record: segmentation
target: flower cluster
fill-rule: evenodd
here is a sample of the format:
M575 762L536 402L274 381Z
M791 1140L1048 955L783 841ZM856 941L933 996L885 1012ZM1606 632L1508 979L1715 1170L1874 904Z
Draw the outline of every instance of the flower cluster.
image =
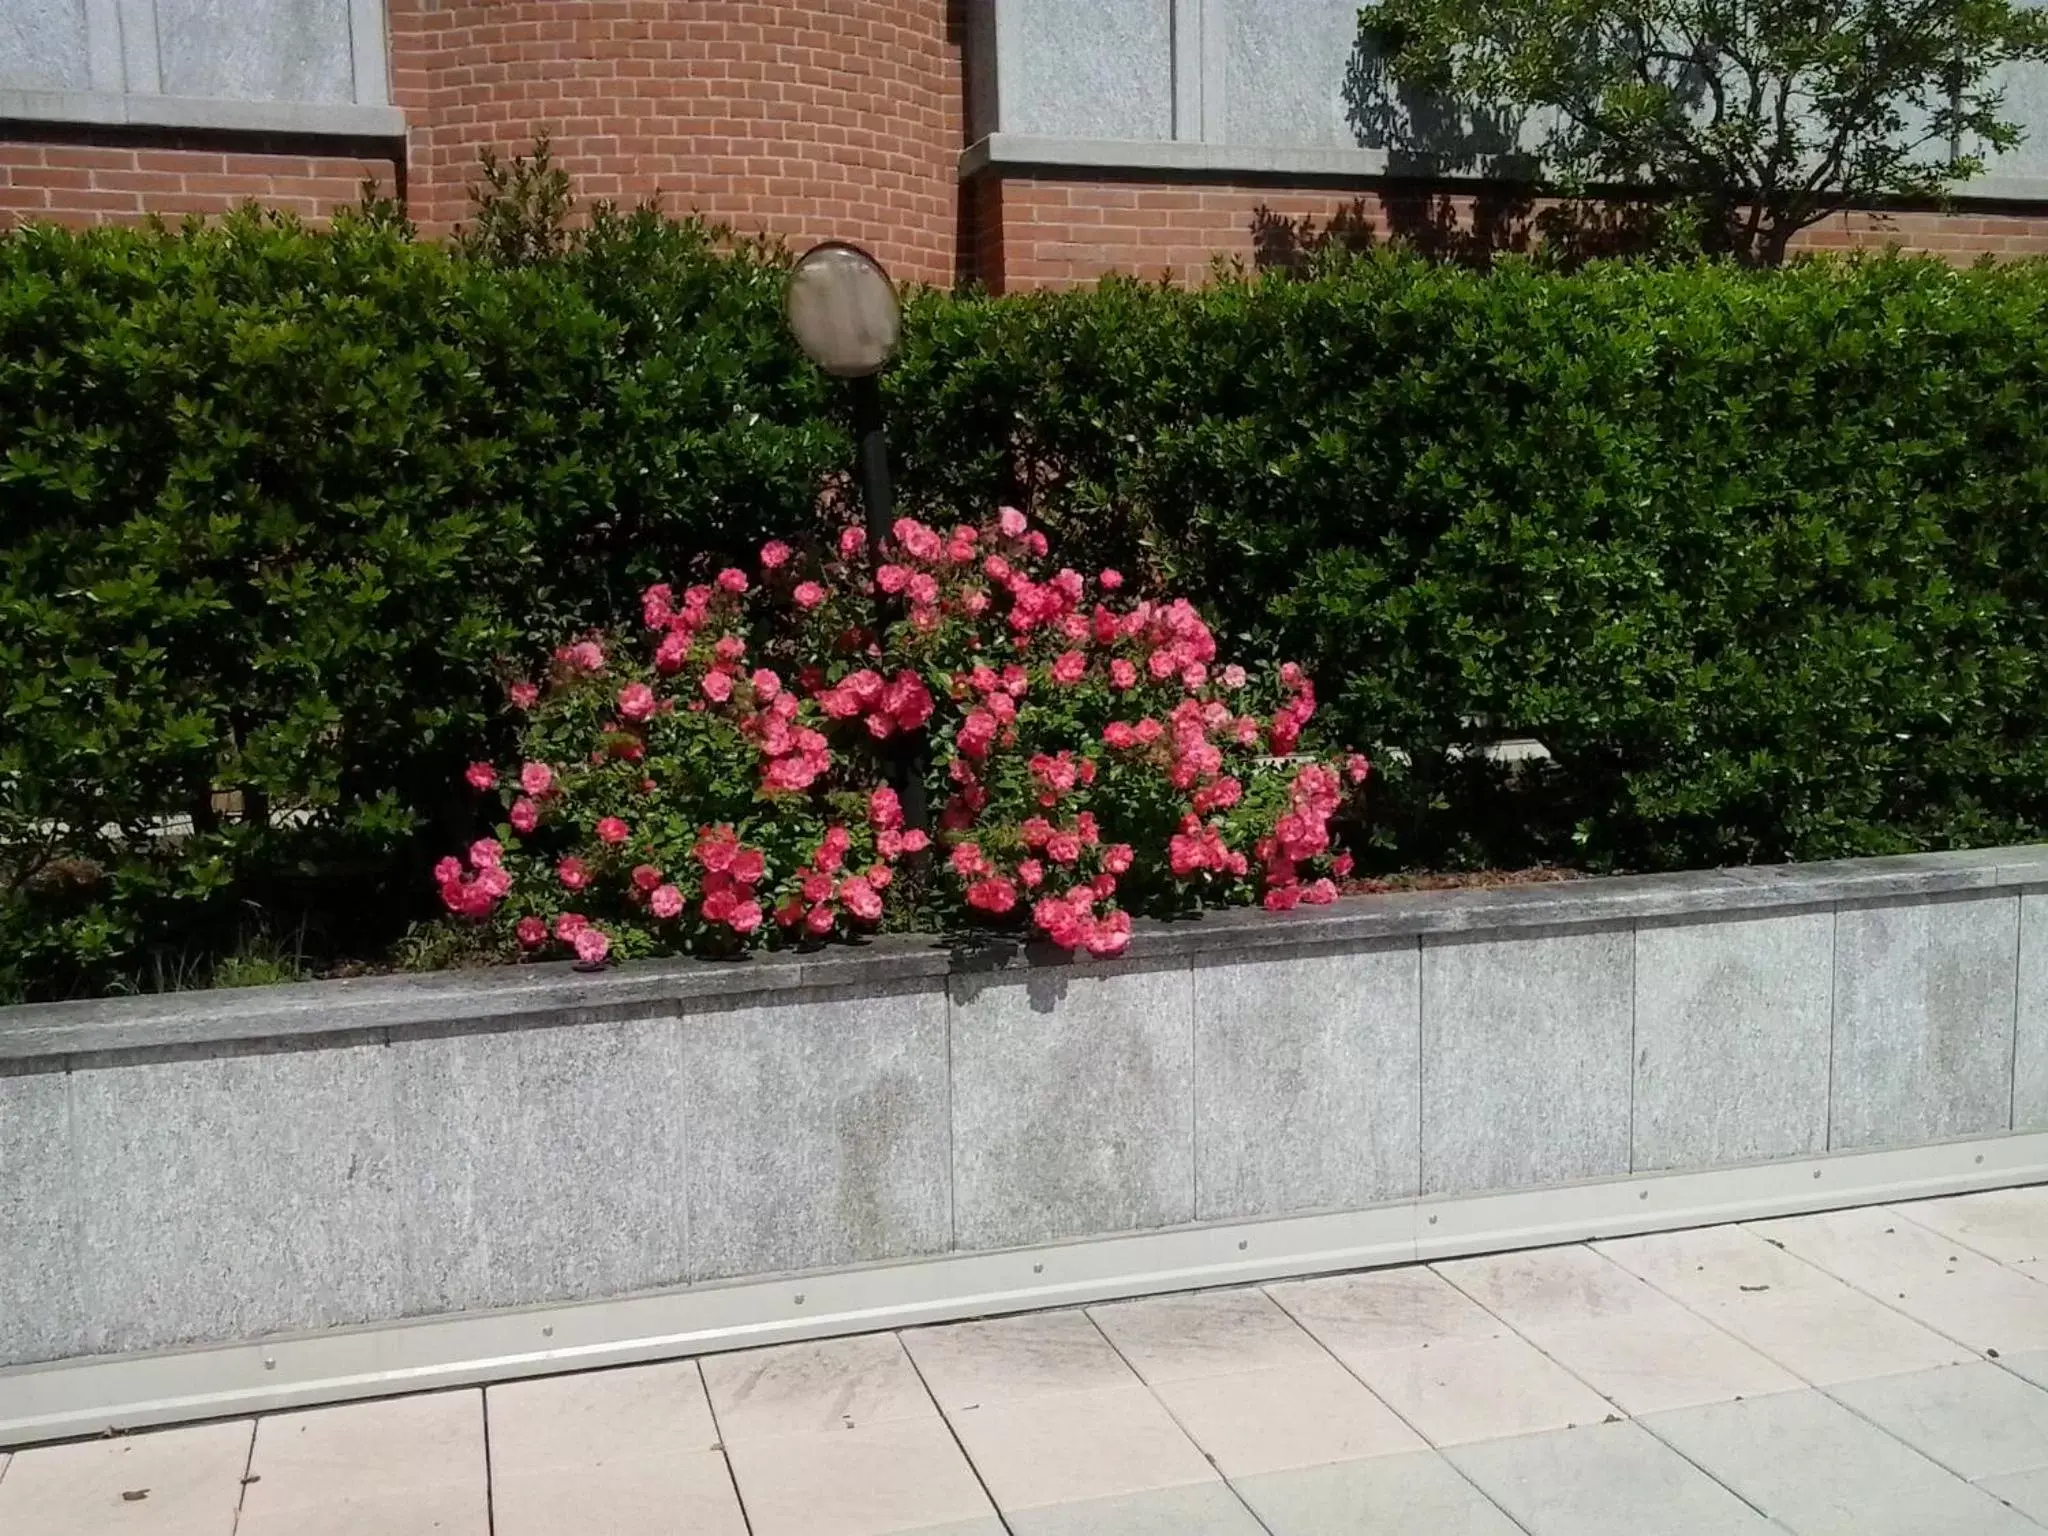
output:
M1339 821L1367 774L1364 758L1302 756L1301 743L1317 707L1311 681L1291 663L1265 682L1218 658L1215 637L1191 603L1124 598L1122 574L1045 568L1046 538L1011 508L975 528L898 520L871 568L863 530L849 527L823 556L768 542L753 573L730 567L680 591L658 584L643 594L640 616L653 638L646 664L609 636L581 636L558 648L545 678L511 683L508 699L526 718L516 765L471 764L465 782L503 807L501 826L434 871L443 902L456 918L501 929L525 953L568 952L590 965L617 953L728 952L759 942L811 942L895 924L1015 926L1065 948L1111 957L1129 946L1132 915L1258 901L1278 910L1333 899L1350 859L1337 851ZM933 830L908 824L904 790L933 808Z

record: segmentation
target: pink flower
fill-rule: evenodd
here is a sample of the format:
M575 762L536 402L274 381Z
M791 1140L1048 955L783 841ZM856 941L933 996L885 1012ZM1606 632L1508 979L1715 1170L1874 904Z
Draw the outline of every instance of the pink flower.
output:
M1054 680L1063 685L1071 685L1079 682L1085 676L1087 668L1086 658L1080 651L1070 650L1061 654L1052 665L1051 674Z
M872 826L879 830L898 830L903 824L903 812L899 796L891 786L883 785L874 790L869 797L869 819Z
M750 682L758 702L765 704L773 702L781 693L782 685L780 678L773 670L766 668L759 668L751 675Z
M579 858L573 855L562 858L557 867L558 877L566 888L573 891L584 889L590 882L590 875L587 865Z
M693 850L694 855L706 870L715 873L728 873L738 855L740 845L736 834L731 827L722 825L703 829Z
M610 942L603 932L593 927L581 929L574 937L573 944L580 965L593 967L603 963L610 951Z
M815 581L805 581L797 585L793 590L791 595L798 607L807 611L819 607L826 601L827 595L826 589Z
M544 796L552 789L555 779L554 771L546 763L528 762L521 767L519 784L526 794L533 796Z
M1354 785L1364 782L1370 771L1370 764L1362 754L1353 753L1348 756L1346 764L1346 777Z
M1333 903L1337 898L1337 890L1333 882L1327 878L1320 878L1302 890L1300 901L1309 904L1319 905Z
M892 595L903 592L910 579L911 573L905 567L891 563L881 565L876 574L876 583L882 592Z
M556 653L557 659L574 669L589 673L602 671L606 660L602 649L595 641L587 640L560 648Z
M740 885L750 887L759 883L765 874L765 858L759 849L741 849L734 857L728 872L733 880Z
M494 868L499 864L502 853L502 847L495 839L483 838L474 842L470 847L468 857L472 866L479 870Z
M864 549L866 544L866 535L864 529L856 525L843 530L838 541L838 552L841 559L850 561Z
M1003 915L1013 910L1019 900L1016 888L1009 880L998 877L990 877L976 882L968 887L964 897L970 906L993 915Z
M812 907L805 916L804 925L806 931L815 936L823 936L831 932L836 920L835 910L829 905L821 904Z
M1079 839L1072 834L1063 832L1053 836L1046 844L1046 852L1056 863L1067 864L1075 863L1080 857L1081 847Z
M904 589L912 603L928 607L938 602L940 590L936 579L929 574L920 572L911 576Z
M596 823L595 832L600 841L608 845L615 846L624 842L630 837L630 830L627 824L620 818L608 816L601 819Z
M522 796L516 800L510 809L508 818L513 829L523 835L530 835L538 826L540 819L540 808L533 799Z
M883 899L862 876L852 876L840 884L838 891L839 899L854 916L866 922L876 921L883 915Z
M509 699L514 706L522 710L530 710L539 698L539 688L531 682L522 681L512 684L508 690Z
M667 583L659 583L646 588L642 598L642 609L644 626L650 629L659 629L664 627L674 615L673 589Z
M1128 722L1113 721L1104 727L1103 738L1105 745L1117 750L1127 750L1139 744L1135 730Z
M634 867L630 875L631 883L638 889L644 892L651 892L663 883L663 874L657 867L647 864L641 864Z
M620 715L626 720L636 722L644 721L652 716L656 707L656 699L651 688L644 683L634 682L619 691L617 703Z
M1090 954L1099 957L1113 957L1127 951L1130 942L1131 928L1129 914L1120 909L1107 914L1086 933L1083 943Z
M1240 689L1246 685L1247 675L1243 667L1234 663L1224 667L1220 674L1220 680L1225 687L1232 690Z
M471 787L479 792L486 792L495 787L498 778L497 771L490 764L480 762L470 764L465 773L465 778Z
M1028 523L1024 514L1014 507L1002 507L998 514L998 526L1003 536L1013 539L1023 538L1027 530Z
M529 950L541 947L547 940L548 935L546 923L537 916L529 915L521 918L515 926L515 937L522 948Z
M588 919L581 914L573 912L564 912L557 917L554 927L555 938L563 942L572 942L576 934L589 927Z
M446 856L437 862L433 871L433 877L438 885L446 885L460 882L465 874L460 860L452 856Z
M1103 590L1113 592L1120 589L1124 584L1124 576L1118 571L1111 568L1104 568L1098 576L1098 582Z
M745 593L749 587L749 579L744 571L737 568L725 568L720 571L715 579L716 587L727 593L737 595Z
M666 676L672 675L681 670L687 661L689 645L687 636L679 631L666 634L656 648L654 660L657 671Z
M649 895L649 908L655 917L664 920L673 919L681 913L684 903L680 890L672 884L660 884Z
M1027 858L1019 862L1017 869L1018 879L1028 889L1034 889L1042 883L1044 878L1044 866L1038 859Z
M1129 844L1111 844L1103 851L1102 862L1104 869L1113 874L1120 875L1127 872L1132 866L1134 859L1134 851Z
M716 703L723 703L730 699L733 692L733 681L731 675L722 671L712 671L707 673L700 683L701 690L707 698Z
M757 900L747 899L736 903L726 921L728 926L742 935L752 934L760 928L764 919L763 910Z
M1109 672L1112 684L1119 689L1128 689L1136 686L1138 679L1137 669L1132 662L1124 658L1115 658L1110 664Z
M763 545L760 552L760 563L765 569L776 570L788 562L792 554L790 546L779 540L770 540Z
M900 669L881 692L880 701L882 710L888 714L899 729L906 731L918 729L928 722L933 712L934 700L919 674L909 669Z

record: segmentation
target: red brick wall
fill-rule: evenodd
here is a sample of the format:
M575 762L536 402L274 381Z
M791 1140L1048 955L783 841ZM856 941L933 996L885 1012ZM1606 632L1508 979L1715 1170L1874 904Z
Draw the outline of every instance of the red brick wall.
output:
M1480 248L1520 248L1532 241L1531 210L1507 200L1465 195L1383 193L1205 183L1082 181L984 176L972 189L970 206L978 223L968 249L979 253L981 279L996 291L1084 284L1112 271L1192 283L1204 281L1217 258L1251 267L1287 261L1334 222L1356 238L1382 242L1392 234L1445 255ZM1841 214L1804 233L1795 249L1880 249L1893 244L1967 263L1983 255L2048 255L2048 216L1970 212L1949 215L1927 212Z
M391 160L172 148L113 147L0 139L0 229L26 220L50 220L79 225L138 221L151 212L173 219L188 213L219 214L252 199L318 220L358 200L363 179L373 176L388 195L395 186L396 168Z
M947 284L954 278L962 102L956 0L905 0L389 0L394 96L410 123L408 205L425 232L443 233L464 218L481 147L519 154L545 129L580 198L632 203L658 195L671 213L698 211L747 233L781 234L796 245L833 235L865 242L897 276Z

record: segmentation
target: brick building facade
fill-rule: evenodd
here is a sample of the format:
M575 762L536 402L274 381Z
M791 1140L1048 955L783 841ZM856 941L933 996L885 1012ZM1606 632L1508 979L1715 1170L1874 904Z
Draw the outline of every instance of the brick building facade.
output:
M974 278L997 290L1088 281L1111 269L1199 280L1217 257L1257 265L1287 260L1331 226L1370 238L1523 243L1532 212L1493 190L1416 184L1359 130L1343 99L1356 0L242 0L0 0L0 223L39 218L78 223L219 212L249 198L318 219L355 200L366 178L397 194L426 233L443 234L462 220L481 149L518 154L545 130L582 198L661 202L799 245L831 234L868 244L898 276L941 285ZM2006 167L1957 210L1846 215L1808 233L1810 247L1898 244L1955 257L2048 253L2048 144L2036 179L2028 162Z

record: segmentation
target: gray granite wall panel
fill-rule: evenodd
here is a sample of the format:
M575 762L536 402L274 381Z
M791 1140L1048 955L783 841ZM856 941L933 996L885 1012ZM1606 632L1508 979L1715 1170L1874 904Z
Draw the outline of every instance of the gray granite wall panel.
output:
M1258 1217L1319 1208L1349 1208L1419 1194L1420 954L1415 942L1396 942L1356 948L1194 964L1193 992L1198 1218L1206 1220Z

